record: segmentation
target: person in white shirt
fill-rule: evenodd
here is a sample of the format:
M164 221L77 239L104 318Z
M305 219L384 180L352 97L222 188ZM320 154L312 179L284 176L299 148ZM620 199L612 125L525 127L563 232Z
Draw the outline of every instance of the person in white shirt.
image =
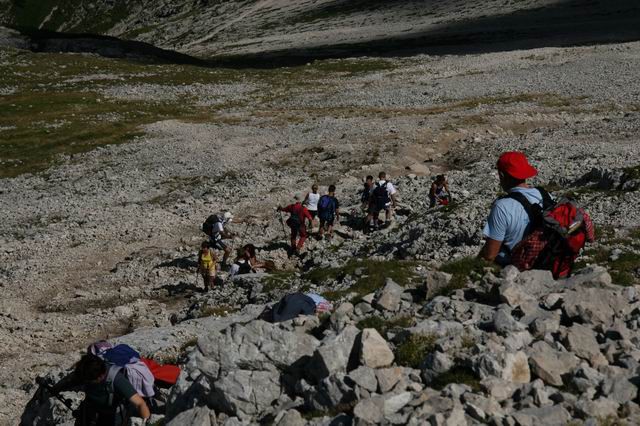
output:
M307 209L313 218L312 224L309 233L312 233L315 222L318 215L318 202L320 198L320 195L318 191L318 184L312 184L311 192L307 193L304 199L303 204Z

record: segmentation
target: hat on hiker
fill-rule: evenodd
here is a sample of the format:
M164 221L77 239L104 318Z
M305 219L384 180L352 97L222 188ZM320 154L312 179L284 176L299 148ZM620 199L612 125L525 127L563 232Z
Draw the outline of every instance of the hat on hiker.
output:
M99 356L103 354L108 350L112 348L112 344L105 340L101 340L92 344L87 348L87 352L92 354L95 355Z
M226 211L223 216L224 220L224 222L231 222L233 218L232 212Z
M520 179L522 180L530 178L537 175L537 171L534 167L530 165L525 155L520 152L513 151L511 152L506 152L501 155L498 160L497 165L498 170L507 174L516 179Z

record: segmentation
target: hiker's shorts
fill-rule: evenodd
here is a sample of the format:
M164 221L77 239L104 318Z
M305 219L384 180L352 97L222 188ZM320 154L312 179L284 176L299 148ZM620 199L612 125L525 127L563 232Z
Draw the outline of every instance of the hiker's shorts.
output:
M327 226L333 226L335 221L335 216L331 216L323 219L322 217L320 220L320 227Z
M313 219L315 219L318 215L318 211L316 210L309 210L309 212Z
M224 243L222 239L217 239L219 240L212 240L211 243L212 247L216 249L223 250L225 250L228 246L228 245Z

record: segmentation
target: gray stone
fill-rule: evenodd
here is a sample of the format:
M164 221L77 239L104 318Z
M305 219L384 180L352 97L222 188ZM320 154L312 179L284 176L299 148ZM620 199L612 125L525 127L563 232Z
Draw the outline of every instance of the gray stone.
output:
M518 386L518 385L512 382L497 378L493 377L489 377L482 380L480 384L486 393L497 401L499 402L504 401L511 398Z
M380 309L395 312L399 310L403 291L403 288L397 284L392 279L387 278L386 284L376 295L374 302L374 306Z
M617 416L617 414L620 404L616 401L602 397L595 400L591 400L587 398L581 398L575 405L576 411L583 417L592 417L605 418L609 416Z
M377 396L372 398L361 400L355 407L353 412L354 416L358 423L371 424L380 424L384 417L384 402L383 397Z
M216 410L233 414L244 420L248 420L255 416L259 416L270 410L273 403L279 399L282 390L280 383L280 373L276 371L260 371L234 370L223 376L213 383L211 392L208 396L208 404Z
M361 366L356 369L350 372L348 376L355 384L371 392L375 392L378 386L378 382L376 378L376 372L372 368L365 366Z
M403 367L389 367L391 368L376 369L375 373L381 393L386 393L392 390L393 388L398 382L402 376L403 371Z
M452 359L446 354L439 351L435 351L428 354L424 362L425 367L430 370L437 374L441 374L444 373L453 367L454 363Z
M593 365L597 365L602 364L602 359L603 357L600 351L599 345L596 339L594 331L588 326L580 324L575 324L567 329L567 333L564 340L565 346L577 356L589 361Z
M638 387L625 377L613 377L604 379L601 389L603 394L609 398L619 403L625 403L636 399L638 392Z
M412 397L411 392L403 392L395 395L385 396L383 410L384 416L387 417L399 411L411 401Z
M213 426L217 423L210 420L215 418L215 414L208 407L195 407L179 414L166 424L168 426Z
M347 326L340 334L325 339L319 347L314 351L310 372L318 381L332 374L339 372L345 372L349 364L356 339L360 332L355 326Z
M425 284L426 298L431 299L442 292L443 289L447 288L453 275L438 271L427 271L425 275Z
M518 306L529 301L535 300L535 298L527 292L523 287L516 283L512 281L507 281L501 285L498 290L499 296L501 301L508 304L509 306L514 307Z
M563 386L563 381L562 376L568 373L578 365L578 359L572 354L555 350L545 342L539 341L533 344L529 351L529 360L532 372L538 377L547 383L554 386Z
M549 333L555 333L559 330L561 317L559 313L555 312L548 312L548 314L535 318L531 323L529 328L533 336L540 338Z
M598 287L606 287L611 286L612 282L611 277L606 268L597 265L587 267L579 271L566 280L567 287L589 287L593 286Z
M505 309L500 309L495 312L493 319L493 325L496 332L502 335L508 335L511 333L521 331L526 329L525 325L515 320L509 311Z
M562 308L567 317L580 320L580 322L595 325L601 324L606 325L611 325L614 321L614 316L619 315L623 315L630 309L630 305L625 296L611 289L593 288L579 288L579 289L568 291L564 294Z
M542 425L547 426L565 426L571 420L571 416L565 408L559 405L552 406L547 406L536 408L530 408L524 409L512 414L512 416L520 426L538 426Z
M359 355L361 364L373 368L387 367L393 362L394 358L393 352L384 338L380 335L378 331L374 329L364 329L362 332L360 342Z
M480 377L482 379L494 377L510 382L519 383L528 383L530 380L530 370L527 356L524 352L520 351L512 353L501 351L498 352L488 351L479 355L474 362L473 367Z
M306 423L299 411L292 409L282 412L275 418L274 423L277 426L304 426Z

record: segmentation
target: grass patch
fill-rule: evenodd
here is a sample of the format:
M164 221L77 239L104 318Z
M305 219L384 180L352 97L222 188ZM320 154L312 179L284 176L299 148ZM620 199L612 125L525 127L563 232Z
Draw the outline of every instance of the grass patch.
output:
M442 289L439 293L439 295L447 296L459 289L462 289L466 287L469 280L479 279L483 276L486 268L490 268L493 272L497 272L500 268L494 264L477 257L466 257L461 259L446 263L439 268L440 271L453 274L448 286Z
M238 311L238 309L227 305L220 305L218 306L207 306L202 309L201 314L199 318L209 317L213 316L218 317L225 317L233 313Z
M289 289L292 279L295 275L295 271L274 271L269 274L263 281L264 285L263 288L263 292L272 292L272 291Z
M441 390L449 384L455 383L456 384L463 384L469 386L473 392L481 392L480 379L475 375L471 369L465 367L457 366L438 376L430 385L433 389Z
M623 169L624 173L626 176L627 180L638 179L640 179L640 165L636 165L638 166L628 167Z
M413 334L396 348L395 355L396 363L401 366L414 368L418 369L428 353L432 352L435 348L435 343L438 338L434 335Z
M583 256L589 259L589 263L604 266L609 270L613 283L622 286L631 286L640 283L638 277L640 270L640 254L628 251L620 254L617 259L611 261L611 250L602 247L586 250ZM581 260L575 264L574 269L578 270L587 266L587 260Z
M349 288L344 290L328 291L323 294L328 300L337 300L351 293L356 293L357 295L353 302L357 302L361 297L373 292L384 286L387 278L391 279L398 284L402 286L407 286L411 284L416 276L415 272L416 262L394 260L388 261L377 261L366 259L352 259L346 263L343 267L337 268L316 268L304 274L302 278L317 285L333 281L340 281L347 276L351 276L356 278L356 283Z
M413 318L409 316L403 316L388 320L376 315L374 315L359 321L356 325L357 329L363 330L366 328L371 328L375 329L387 340L387 332L393 329L400 328L407 328L412 326L416 323Z

